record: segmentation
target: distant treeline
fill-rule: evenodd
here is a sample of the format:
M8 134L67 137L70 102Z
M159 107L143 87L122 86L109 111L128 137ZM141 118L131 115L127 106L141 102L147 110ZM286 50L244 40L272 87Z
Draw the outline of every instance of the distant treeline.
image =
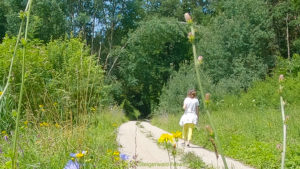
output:
M90 53L105 72L106 83L111 86L111 94L117 103L139 110L144 118L148 116L159 103L159 99L163 87L173 73L177 72L182 64L189 64L192 58L191 48L187 36L189 30L183 16L187 12L191 14L196 30L196 42L198 53L204 57L204 72L212 84L223 87L226 92L232 93L247 89L254 81L263 79L272 72L276 65L276 58L280 56L287 59L291 59L293 55L300 52L300 1L293 0L188 0L64 0L33 0L29 34L29 38L42 40L42 43L48 43L57 39L69 39L73 37L79 37L86 46L90 49ZM26 0L1 0L0 5L0 41L2 42L5 35L12 37L17 35L20 23L19 12L24 10L27 2ZM5 75L1 78L0 87L6 82Z

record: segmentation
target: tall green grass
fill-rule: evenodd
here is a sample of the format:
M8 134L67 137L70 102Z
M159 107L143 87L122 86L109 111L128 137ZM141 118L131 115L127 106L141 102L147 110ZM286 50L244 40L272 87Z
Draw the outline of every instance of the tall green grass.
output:
M280 109L280 104L278 86L278 78L268 78L264 81L257 82L246 92L240 94L239 96L235 95L227 95L224 99L217 102L213 102L210 108L213 109L212 117L218 130L219 136L223 146L225 155L239 160L247 164L257 168L270 169L280 168L282 147L282 119ZM299 126L300 116L299 112L300 106L300 76L295 77L287 77L283 83L284 88L283 93L286 103L285 108L286 116L289 116L287 122L287 147L285 164L285 168L300 169L300 128ZM171 131L182 130L178 123L183 112L170 114L166 113L154 116L152 123L166 130ZM193 134L193 138L192 142L199 145L207 148L213 151L213 147L208 139L209 137L205 130L205 126L210 123L205 112L200 113L199 124Z
M190 25L191 32L190 32L188 37L190 42L192 43L193 57L195 67L194 67L196 74L198 85L200 91L200 95L199 95L202 100L203 109L206 113L209 121L209 125L210 125L213 131L214 135L214 139L216 143L216 148L218 149L219 153L221 156L225 169L228 169L228 166L225 158L223 154L223 150L221 142L218 137L218 133L216 128L215 127L214 121L212 117L211 119L211 114L209 109L208 111L208 104L210 101L210 95L211 94L207 93L205 95L204 91L202 84L202 79L203 81L202 75L200 75L200 71L204 72L203 71L203 68L199 65L201 65L203 61L203 57L202 56L198 56L197 53L195 42L195 32L193 23L191 18L188 13L185 13L184 15L187 23ZM205 98L204 99L204 94L205 96Z
M17 163L18 168L32 168L55 169L62 169L71 158L69 153L75 153L83 151L89 151L84 159L86 162L86 168L101 168L105 169L126 168L129 166L117 156L113 156L113 152L118 151L118 145L116 141L117 131L119 125L127 120L121 110L121 109L114 107L109 110L102 110L95 113L82 116L85 122L79 123L76 125L70 125L69 121L58 123L49 122L45 121L49 126L29 121L26 126L23 121L20 127L19 142L17 150L19 155ZM0 149L3 151L0 154L0 168L10 168L12 162L10 157L12 152L11 146L12 142L12 136L10 131L7 131L8 142L3 139L4 133L0 140Z
M220 140L222 141L225 155L239 160L254 167L267 169L270 168L280 168L281 149L275 148L282 143L282 124L280 110L272 109L262 111L256 108L236 111L234 107L216 111L212 115L219 133ZM288 168L299 168L300 164L299 162L300 156L300 129L298 124L300 117L299 111L300 107L298 105L297 107L287 108L286 112L288 112L291 118L288 122L288 132L286 166ZM208 117L203 113L202 113L199 120L199 124L193 133L193 138L192 142L209 149L213 151L213 147L208 139L208 136L205 130L205 126L208 124ZM178 124L181 114L175 115L156 116L152 119L152 123L166 130L171 131L181 130L181 128Z

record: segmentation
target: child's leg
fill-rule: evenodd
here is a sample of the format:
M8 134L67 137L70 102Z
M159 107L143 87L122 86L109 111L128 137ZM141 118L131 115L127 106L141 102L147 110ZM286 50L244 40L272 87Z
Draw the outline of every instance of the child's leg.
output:
M182 132L182 137L184 140L185 142L188 138L188 124L184 124Z
M187 141L189 142L190 141L192 137L192 133L194 126L194 124L192 123L188 123L190 124L186 124L188 125L187 128L188 132L187 130Z

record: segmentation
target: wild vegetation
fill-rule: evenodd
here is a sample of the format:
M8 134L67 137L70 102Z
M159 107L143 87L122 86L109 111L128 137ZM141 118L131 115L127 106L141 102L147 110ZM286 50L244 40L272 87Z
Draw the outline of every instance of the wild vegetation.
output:
M300 80L299 67L300 60L299 55L295 55L292 60L293 66L290 65L289 61L278 59L280 66L274 72L273 76L267 78L263 81L254 82L247 92L242 92L238 95L226 95L221 99L215 96L208 108L212 113L212 117L218 131L225 155L241 160L248 164L257 168L280 168L280 164L282 148L282 125L280 108L279 89L279 83L278 81L279 73L283 73L287 75L282 85L283 89L282 94L285 99L287 132L287 148L285 164L286 168L300 168L299 160L300 136L298 123L300 116L299 117L300 85ZM176 97L172 91L181 91L184 95L185 91L181 89L191 84L188 82L195 77L183 75L187 68L183 68L184 70L179 71L169 82L169 88L165 88L161 98L166 101L162 101L162 108L157 110L157 113L152 120L152 123L169 131L173 131L181 129L178 123L183 112L181 107L182 97ZM210 123L206 114L201 107L202 111L199 119L199 123L193 135L193 143L197 144L210 149L214 152L214 148L209 139L209 134L206 128ZM208 85L207 92L215 88ZM173 85L175 82L180 85ZM172 106L172 108L166 109Z
M2 168L9 168L15 158L12 144L16 143L17 163L20 168L48 166L52 168L62 168L70 158L68 154L88 151L86 158L91 159L90 167L107 166L113 168L117 166L122 167L123 163L114 161L114 154L104 154L108 150L116 150L117 146L115 142L102 141L103 138L115 139L115 122L118 126L124 119L121 109L129 119L153 118L152 122L170 131L179 130L178 119L182 112L181 108L183 99L188 89L196 88L200 99L206 93L211 93L211 101L207 108L211 114L225 154L258 168L279 168L282 148L282 124L279 98L282 93L285 104L287 131L287 147L285 168L299 168L300 149L299 144L300 130L297 124L299 120L300 34L300 2L296 0L147 0L90 0L84 1L38 0L1 0L0 6L0 129L3 138L0 142L0 160ZM211 125L206 112L201 112L199 132L195 132L194 142L212 149L205 130L206 125ZM193 40L195 51L189 41L190 24L185 22L184 17L185 12L191 14L195 31ZM202 69L195 69L193 52L203 57ZM196 72L200 70L203 93L198 86ZM280 94L278 78L281 74L285 77ZM19 142L11 140L14 134L19 135ZM47 153L54 158L48 159ZM99 144L93 141L99 139Z

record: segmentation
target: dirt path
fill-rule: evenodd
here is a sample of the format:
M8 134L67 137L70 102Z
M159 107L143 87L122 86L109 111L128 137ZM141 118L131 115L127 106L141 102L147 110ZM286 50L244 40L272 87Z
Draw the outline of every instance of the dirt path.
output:
M136 168L141 169L170 169L168 155L166 151L158 147L156 142L160 135L167 132L157 127L153 126L147 122L143 122L129 121L129 122L122 124L119 129L118 138L117 138L120 145L120 152L129 155L131 159L136 155L140 165ZM217 169L221 169L224 168L221 158L217 160L215 154L207 150L196 145L191 144L190 148L180 146L182 145L177 146L186 153L191 151L202 159L204 163ZM229 169L255 169L250 167L246 166L239 162L229 158L226 158ZM184 169L187 167L179 166L178 169Z

